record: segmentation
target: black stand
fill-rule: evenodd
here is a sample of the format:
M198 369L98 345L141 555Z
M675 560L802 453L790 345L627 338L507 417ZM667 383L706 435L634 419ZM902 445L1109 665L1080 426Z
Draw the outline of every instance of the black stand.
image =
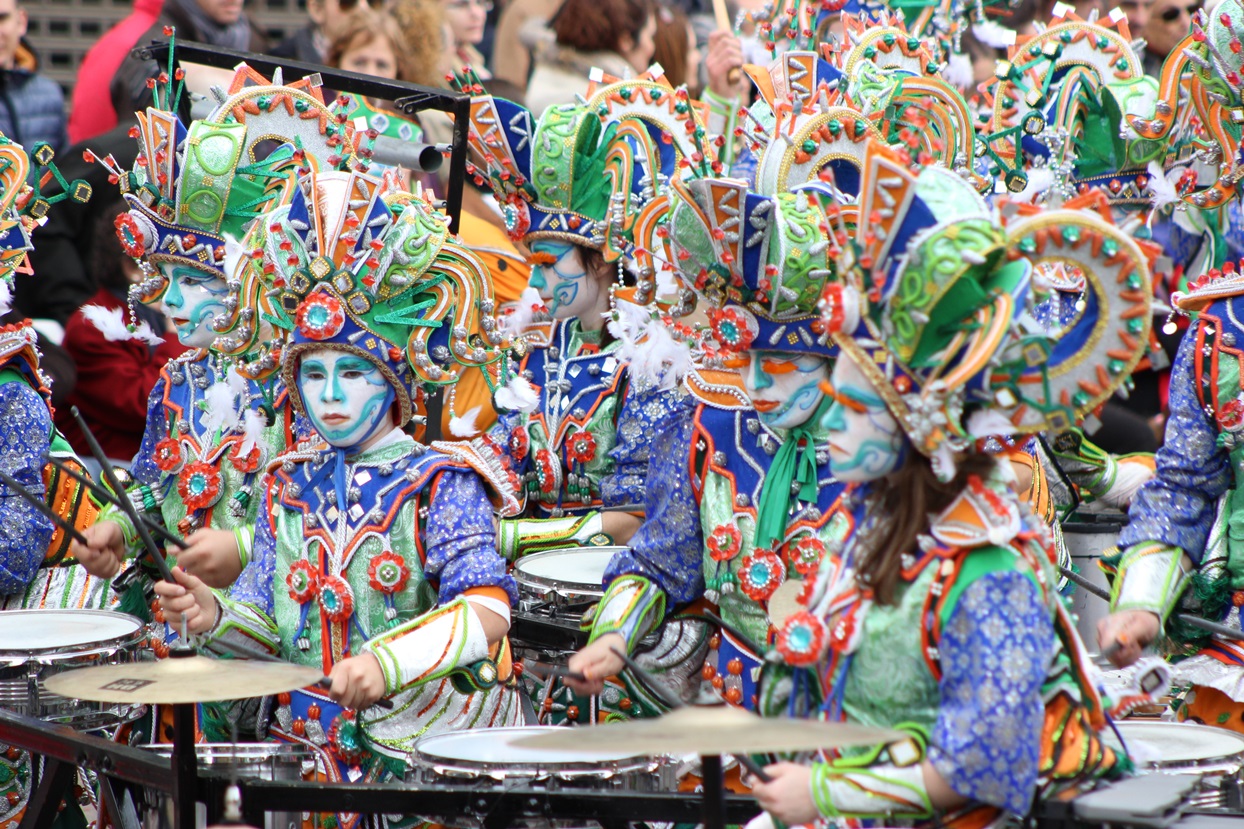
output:
M701 771L703 783L703 829L724 829L726 825L726 805L722 759L719 755L701 756Z
M174 820L173 829L195 829L197 820L196 809L198 792L197 761L194 747L195 739L195 704L178 704L173 706L173 749L172 758L174 777Z

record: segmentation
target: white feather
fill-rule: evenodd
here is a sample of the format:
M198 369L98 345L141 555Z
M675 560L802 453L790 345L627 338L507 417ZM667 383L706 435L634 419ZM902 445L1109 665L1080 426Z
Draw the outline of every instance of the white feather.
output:
M1051 188L1053 181L1053 173L1047 168L1036 168L1028 171L1028 180L1023 190L1014 197L1017 202L1032 203L1041 195Z
M241 414L238 410L237 400L246 391L246 381L231 368L222 379L214 383L204 393L204 412L203 423L209 432L220 428L227 433L235 429L241 424Z
M972 32L980 42L988 46L998 49L1006 49L1014 44L1016 40L1016 32L991 20L985 19L975 23L972 28Z
M494 402L498 408L510 411L516 411L527 413L534 411L539 406L539 398L533 386L522 375L514 374L507 383L497 389L494 396Z
M12 293L10 283L6 280L0 278L0 316L8 314L12 306Z
M1148 165L1149 180L1148 188L1155 211L1172 204L1179 204L1182 200L1173 181L1156 161L1150 161ZM1178 176L1177 172L1172 171L1172 176Z
M959 90L971 90L975 85L972 62L968 56L962 53L955 53L950 55L949 59L943 71L944 79Z
M155 333L146 322L141 322L132 333L124 323L124 310L115 308L111 309L91 304L81 308L84 318L102 333L107 341L116 342L135 340L157 346L165 341Z
M476 406L465 413L461 415L452 417L449 424L450 433L454 436L464 438L473 436L479 432L476 423L479 414L481 410L481 406Z
M616 305L617 318L609 321L609 331L621 343L617 353L619 360L627 364L629 377L640 388L657 388L668 390L674 389L694 366L689 345L674 338L659 316L644 307L626 301L618 301Z
M523 290L513 312L499 319L501 331L505 337L514 338L519 336L529 329L535 321L537 312L546 307L538 292L534 288L528 287Z
M255 409L249 409L244 413L242 426L243 440L240 449L241 456L245 457L249 455L256 445L260 445L264 439L264 431L266 427L266 419L263 413Z

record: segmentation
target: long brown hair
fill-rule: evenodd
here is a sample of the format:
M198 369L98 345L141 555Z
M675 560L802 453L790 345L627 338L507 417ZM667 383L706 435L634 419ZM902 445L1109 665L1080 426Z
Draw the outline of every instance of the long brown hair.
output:
M930 460L908 444L906 462L897 471L873 483L867 511L873 531L863 542L863 551L856 569L860 583L872 589L876 600L882 604L895 604L895 592L901 573L903 555L917 552L918 536L928 532L930 515L935 515L946 509L967 486L972 474L986 479L997 460L993 456L973 452L958 463L956 477L950 482L940 482L933 471Z

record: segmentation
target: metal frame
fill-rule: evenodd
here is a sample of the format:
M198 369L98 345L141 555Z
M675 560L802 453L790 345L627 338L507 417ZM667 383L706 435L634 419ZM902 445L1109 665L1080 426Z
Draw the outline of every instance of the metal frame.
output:
M148 45L135 48L131 57L155 61L162 67L169 65L169 46L173 46L174 67L179 60L230 70L242 62L270 78L277 68L292 79L318 74L325 85L334 91L347 92L390 101L407 115L426 110L436 110L452 115L454 124L444 211L451 217L450 231L457 234L465 182L468 147L467 142L470 113L470 99L467 95L406 82L382 79L360 73L330 68L306 62L238 51L200 43L177 41L174 45L168 41L153 41Z
M705 800L698 793L606 791L575 789L505 788L501 786L324 783L316 782L277 782L245 779L238 781L247 817L269 811L288 811L290 803L297 803L303 811L372 814L413 814L452 819L466 815L475 816L486 829L500 829L525 818L592 819L611 829L632 821L702 822L706 818L742 825L759 811L753 798L729 793L705 814ZM112 815L122 815L116 792L118 781L170 794L175 804L175 829L195 829L195 802L207 804L209 824L217 814L230 779L225 772L199 773L197 767L182 754L180 767L176 746L172 760L142 750L0 709L0 741L47 758L43 778L32 795L20 829L48 829L55 817L57 804L77 766L97 773L104 803ZM175 730L182 732L186 716L192 716L194 706L175 706Z

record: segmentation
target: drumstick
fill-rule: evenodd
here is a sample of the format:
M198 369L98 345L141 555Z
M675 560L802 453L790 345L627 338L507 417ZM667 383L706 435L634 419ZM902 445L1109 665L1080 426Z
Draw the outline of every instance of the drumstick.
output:
M733 32L733 27L730 22L725 0L713 0L713 7L717 29L722 31ZM732 67L728 72L727 77L727 81L732 86L738 83L741 75L741 67Z
M623 660L624 664L641 680L656 697L672 709L676 709L685 707L684 703L669 694L667 690L660 686L650 674L624 651L617 648L610 647L611 651ZM772 777L767 774L762 767L749 756L742 754L732 754L738 763L761 782L767 783L772 781Z
M89 546L84 536L71 524L49 507L42 498L28 491L17 481L5 472L0 471L0 480L37 510L41 514L47 518L73 540L85 546Z
M566 666L553 666L550 671L550 675L558 676L581 682L586 682L587 678L585 674L569 670Z
M252 660L278 664L292 664L277 656L260 651L251 649L235 643L219 640L212 645L236 655ZM387 710L392 710L394 704L390 699L382 697L372 705ZM317 686L327 690L331 687L332 681L328 676L323 676L316 682Z
M159 571L162 579L172 584L178 584L167 563L159 552L151 536L133 504L127 497L120 497L118 504L130 519L143 544L146 551ZM119 483L105 454L90 428L76 406L71 406L70 411L82 432L94 457L101 467L101 472L111 490L119 495L125 491Z
M59 470L84 486L101 500L120 507L121 505L117 496L88 477L82 474L53 456L47 455L45 459ZM172 544L182 549L187 548L184 540L158 523L143 516L139 516L152 532L159 536L167 543Z
M1244 641L1244 631L1224 625L1188 613L1177 613L1172 615L1176 620L1188 625L1235 640ZM1107 591L1089 581L1082 576L1067 568L1060 565L1059 570L1061 574L1090 593L1106 601L1110 601L1110 596Z

